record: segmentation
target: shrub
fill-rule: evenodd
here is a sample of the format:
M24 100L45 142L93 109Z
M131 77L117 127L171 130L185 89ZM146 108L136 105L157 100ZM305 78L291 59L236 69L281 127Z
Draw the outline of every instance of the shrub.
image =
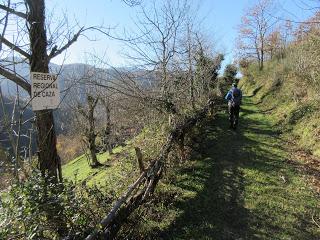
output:
M14 184L7 193L1 196L0 201L0 239L61 239L62 236L70 236L71 239L82 239L97 225L112 202L112 198L102 191L95 187L91 188L84 186L78 186L71 182L66 182L62 185L61 183L56 183L41 176L41 172L35 171L25 182L18 184ZM59 230L59 226L66 226L63 233ZM52 212L57 214L52 217Z
M317 93L320 89L320 64L318 60L320 57L320 52L319 48L320 42L320 38L317 36L311 36L304 41L294 46L290 52L288 59L290 59L289 64L293 73L297 76L297 80L296 84L299 86L304 85L304 86L313 87Z
M229 64L227 65L226 66L224 72L224 76L227 82L229 82L231 85L234 80L235 82L235 78L238 72L238 69L236 65L234 64Z

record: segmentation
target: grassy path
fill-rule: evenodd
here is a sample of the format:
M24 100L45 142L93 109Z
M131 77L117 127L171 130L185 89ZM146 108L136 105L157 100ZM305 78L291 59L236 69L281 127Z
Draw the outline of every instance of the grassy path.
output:
M194 157L192 167L187 167L179 172L175 186L185 192L184 196L180 198L173 207L179 212L171 224L158 234L158 238L165 239L259 239L282 239L313 240L320 239L320 229L313 223L312 216L319 219L319 200L306 183L302 175L287 163L288 155L279 136L272 126L269 116L259 111L258 107L250 98L246 98L241 112L239 129L235 132L228 129L228 123L226 114L222 113L205 127L204 139L201 154Z

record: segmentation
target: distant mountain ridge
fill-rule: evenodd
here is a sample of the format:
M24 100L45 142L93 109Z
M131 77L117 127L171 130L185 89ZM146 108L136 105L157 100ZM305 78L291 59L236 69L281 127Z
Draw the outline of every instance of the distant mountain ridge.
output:
M49 67L49 72L59 74L59 86L62 91L65 87L65 81L68 76L74 73L82 73L89 70L93 68L93 66L86 64L77 63L73 64L68 64L61 66L50 62ZM15 70L17 74L28 80L30 84L30 70L28 62L16 61L18 62L15 66L7 64L9 61L5 59L2 60L0 60L0 64L5 66L12 71ZM0 77L0 84L2 92L5 96L16 95L16 84L9 80L1 76ZM22 89L21 89L20 93L23 98L28 98L28 94Z
M79 63L66 64L61 66L50 62L49 67L49 72L52 73L58 74L59 85L60 91L64 92L65 89L71 84L71 80L83 76L90 71L94 69L96 73L100 75L103 74L105 79L111 80L116 76L118 72L132 72L139 73L146 72L143 70L134 68L134 67L105 68L97 68L94 66L89 64ZM0 60L0 64L4 66L12 71L15 70L16 72L30 83L30 71L29 64L20 60L14 60L18 63L14 65L9 65L10 61L7 59ZM0 77L0 84L3 95L8 96L15 96L17 89L16 84L9 80L1 76ZM148 77L142 76L145 74L141 74L138 81L144 85L150 85L150 74ZM25 100L29 98L28 94L24 90L20 88L19 93Z

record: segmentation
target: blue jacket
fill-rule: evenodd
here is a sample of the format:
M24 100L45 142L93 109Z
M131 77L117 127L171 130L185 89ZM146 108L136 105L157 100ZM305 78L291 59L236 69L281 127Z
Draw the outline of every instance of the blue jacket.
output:
M228 92L225 97L225 100L231 101L233 96L233 94L232 94L234 89L236 88L234 87L232 87ZM242 100L242 92L239 88L240 93L240 97L239 95L240 100Z

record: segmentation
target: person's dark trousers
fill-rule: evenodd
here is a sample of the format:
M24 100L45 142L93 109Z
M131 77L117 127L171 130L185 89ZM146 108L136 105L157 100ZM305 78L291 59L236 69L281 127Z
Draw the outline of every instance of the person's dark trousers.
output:
M230 128L234 128L235 129L237 127L238 123L240 108L240 106L238 105L233 106L230 102L228 105L229 114Z

